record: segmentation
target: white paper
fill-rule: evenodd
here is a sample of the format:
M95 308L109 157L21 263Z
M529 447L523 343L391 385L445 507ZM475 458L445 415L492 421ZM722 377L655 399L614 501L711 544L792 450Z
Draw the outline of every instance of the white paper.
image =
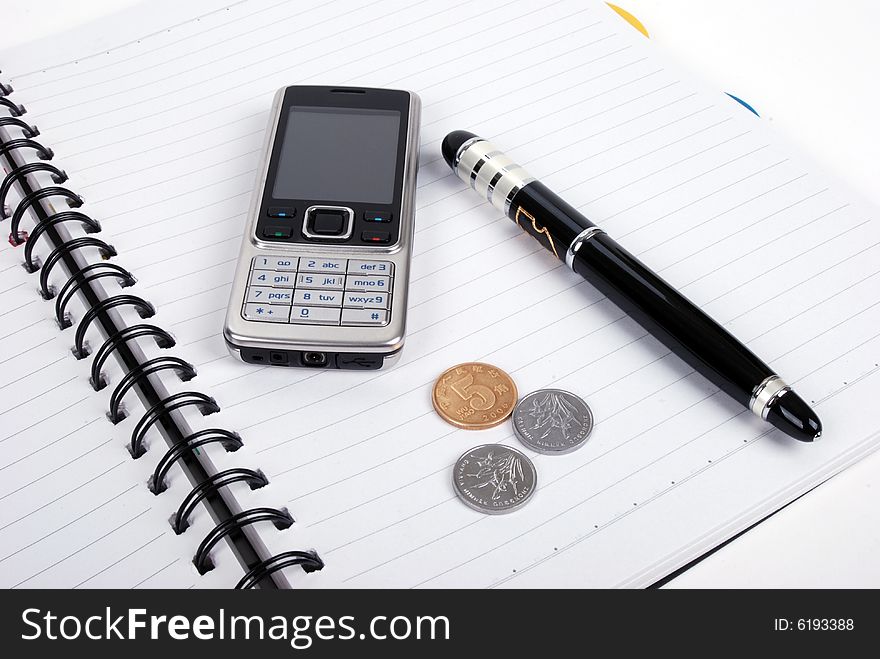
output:
M335 1L309 6L250 1L97 54L87 42L23 76L8 68L16 93L97 219L139 281L137 290L159 308L155 322L176 334L177 353L200 368L193 385L217 398L224 410L209 422L241 433L247 447L221 459L265 471L271 483L242 501L288 507L298 524L288 531L262 530L273 551L314 548L327 564L320 573L289 572L296 586L645 586L752 524L877 446L877 426L870 413L880 371L880 227L874 214L817 173L738 104L677 70L603 3L563 0L539 7L521 0L499 4ZM399 365L378 373L291 370L246 366L228 356L220 333L272 92L287 84L347 84L407 88L424 101L408 339ZM738 336L815 406L826 428L821 442L805 446L783 436L727 398L451 175L438 150L445 133L468 129L488 138L580 209ZM473 360L492 362L514 376L521 394L550 385L577 392L591 404L597 424L585 448L564 456L530 455L538 468L538 491L527 507L507 516L482 516L456 501L449 469L460 453L481 442L517 443L507 424L477 433L454 429L436 416L429 401L432 382L448 365ZM53 407L40 433L46 443L99 414L101 395L84 388L85 367L69 358L28 377L28 369L69 355L29 277L15 269L17 254L5 247L2 264L11 283L29 282L3 293L2 327L33 349L10 362ZM116 476L101 476L79 504L93 507L114 490ZM161 540L188 568L192 546L167 532ZM60 412L64 402L86 397L94 413ZM142 519L160 519L157 532L167 530L167 513L152 507ZM30 390L14 383L6 400L27 400ZM16 412L16 421L0 451L25 432ZM120 458L121 439L108 444L106 463ZM112 556L135 550L138 542L125 537ZM27 480L52 466L33 458ZM32 526L64 524L65 514ZM69 373L79 378L47 392ZM96 525L106 532L116 524L109 518Z

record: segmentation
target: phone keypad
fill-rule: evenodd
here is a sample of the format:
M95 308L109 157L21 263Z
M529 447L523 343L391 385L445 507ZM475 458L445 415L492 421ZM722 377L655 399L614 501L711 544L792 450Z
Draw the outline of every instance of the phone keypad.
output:
M253 258L249 279L249 285L243 302L242 315L246 320L264 322L281 322L294 324L345 326L383 326L388 324L394 276L393 263L381 260L310 257L283 257L261 256Z

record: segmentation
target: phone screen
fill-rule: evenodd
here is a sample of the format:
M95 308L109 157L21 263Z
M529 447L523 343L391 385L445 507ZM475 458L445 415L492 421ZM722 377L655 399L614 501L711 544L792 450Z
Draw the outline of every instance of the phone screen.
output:
M360 109L308 106L293 106L289 114L280 153L273 194L274 199L307 199L331 202L357 202L381 204L391 204L393 199L401 113L394 110Z

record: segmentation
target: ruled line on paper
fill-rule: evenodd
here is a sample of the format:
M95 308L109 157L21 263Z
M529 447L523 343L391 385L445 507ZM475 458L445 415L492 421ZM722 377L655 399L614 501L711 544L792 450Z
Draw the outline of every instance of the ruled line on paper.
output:
M23 375L0 386L0 392L1 392L8 387L21 382L33 376L36 373L32 372ZM48 368L63 361L67 358L63 356L43 366L43 368ZM0 415L4 414L0 411Z
M0 439L0 443L3 443L20 435L44 423L52 417L43 417L23 428L6 437ZM54 417L61 413L78 406L87 400L86 398L82 398L52 413Z
M7 311L0 313L0 318L1 318L10 314L19 312L23 308L30 305L35 303L38 300L31 300L23 305L19 305L14 308L10 309ZM1 339L6 337L0 337ZM19 267L18 265L14 267ZM6 336L11 336L10 334Z
M99 84L106 84L115 83L126 78L140 76L150 70L163 66L179 64L181 55L177 54L170 59L156 62L154 57L149 58L152 63L148 66L130 70L125 75L113 77L106 77L102 76L99 80ZM87 72L75 73L70 77L92 75L104 68L154 54L166 48L172 47L186 41L190 41L191 37L152 49L143 51L131 58L117 61ZM201 68L207 68L215 65L224 59L230 59L248 51L250 47L237 51L228 50L228 42L224 42L226 54L222 59L203 61L197 66L189 69L178 69L179 73L188 73ZM274 20L251 29L235 34L237 39L249 36L278 24ZM301 12L284 17L284 21L292 20L301 16L333 4L335 0L331 0L316 7L312 7ZM106 96L94 96L94 101L102 100L141 88L137 86L132 88L127 88ZM186 53L187 58L191 57L210 48L216 48L219 44L215 42L207 46ZM55 98L64 98L64 92L50 96L34 99L34 103ZM299 24L294 31L284 35L293 38L296 33L309 27ZM199 33L199 37L224 25L204 28ZM260 12L280 6L285 3L281 2L272 7L264 8ZM67 106L55 111L66 110L73 106ZM33 88L39 87L47 83L37 83ZM378 4L378 0L374 0L373 4Z
M8 409L0 412L0 418L6 414L7 414L16 412L18 407L32 402L43 396L47 395L60 388L72 382L77 378L73 377L61 382L56 382L52 384L51 388L47 389L36 394L30 398L18 403L15 408ZM9 438L5 437L4 440Z
M65 66L80 61L84 61L105 55L106 51L81 56L74 60L69 60L40 69L18 74L18 78L27 77ZM220 12L228 9L228 7L245 4L248 0L237 0L224 5L222 9L218 9L203 15L201 17L211 14ZM173 28L192 22L191 20L171 26L165 26L162 30L144 36L143 38L154 36L160 32L166 32ZM29 87L33 88L45 84L50 84L57 83L59 79L49 81L29 83ZM82 75L93 73L93 70L79 74ZM67 74L61 79L68 79ZM130 42L124 45L130 45Z
M0 366L15 359L17 359L37 349L45 346L45 344L41 342L23 350L3 360L0 360Z
M100 420L101 416L81 425L75 429L53 440L49 443L19 458L0 466L0 472L12 467L21 462L37 454L54 446L58 443L74 435L83 429ZM81 454L76 458L77 460L86 456L93 451L105 446L107 442L112 441L109 439L103 443L97 445L88 451ZM52 474L55 470L44 473L43 476L23 486L20 489L27 487ZM6 494L0 496L0 500L15 493L20 490L14 490ZM62 468L67 465L62 465Z
M151 579L178 562L181 559L175 559L155 571L148 576L132 586L132 589L136 589Z
M122 562L130 559L136 554L166 535L165 533L161 533L127 553L108 565L102 568L97 572L73 586L71 587L75 589L82 587L85 584L106 572Z
M149 509L145 509L130 519L105 533L96 539L70 553L56 561L42 570L11 586L11 588L16 588L36 577L44 571L47 571L103 540L149 512Z
M136 488L135 484L97 505L81 515L71 520L67 521L64 525L54 529L33 542L15 551L0 558L1 563L30 548L54 534L74 524L89 515L99 510L104 506L116 500ZM30 512L28 516L46 507L44 506ZM50 505L55 503L63 497L58 498L45 505ZM15 523L25 518L23 517L11 523Z

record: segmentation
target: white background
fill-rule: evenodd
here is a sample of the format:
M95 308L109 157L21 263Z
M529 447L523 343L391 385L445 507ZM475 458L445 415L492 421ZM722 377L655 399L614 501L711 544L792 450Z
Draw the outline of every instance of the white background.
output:
M712 84L751 103L766 120L831 173L880 208L880 188L877 183L880 170L880 124L876 119L879 96L876 83L880 52L876 29L880 26L880 3L861 0L834 3L812 0L709 2L697 0L619 0L619 4L639 18L658 45ZM880 587L880 515L877 511L880 454L873 455L811 492L672 581L670 587ZM12 47L124 9L138 0L3 0L3 47Z

